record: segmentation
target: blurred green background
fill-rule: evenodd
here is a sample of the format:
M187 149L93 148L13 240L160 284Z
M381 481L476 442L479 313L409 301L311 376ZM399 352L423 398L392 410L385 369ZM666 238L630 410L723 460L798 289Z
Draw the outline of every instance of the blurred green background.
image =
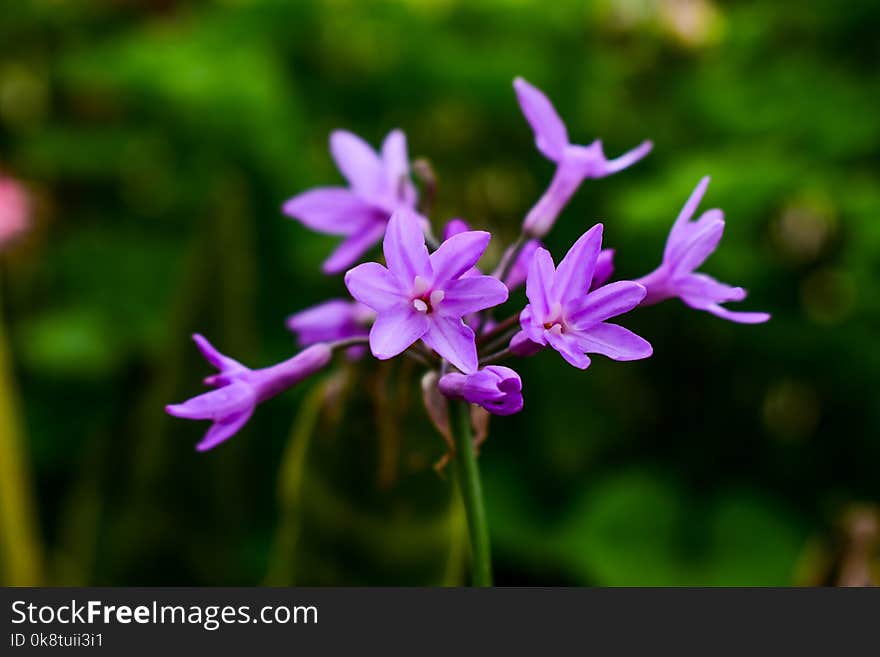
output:
M348 127L375 145L394 126L407 131L411 156L429 157L440 179L435 224L458 215L509 240L553 172L536 150L510 85L521 74L551 96L578 144L601 135L611 156L651 137L656 149L643 163L610 179L586 182L547 241L557 255L598 218L605 222L606 245L617 249L617 277L636 278L657 266L671 221L702 174L714 176L703 207L723 207L728 221L722 245L703 270L752 293L738 309L773 312L767 326L737 326L672 302L633 313L625 323L655 344L655 357L632 364L597 358L587 372L576 371L550 352L521 363L527 405L522 415L495 419L481 456L499 584L642 585L771 585L837 583L847 569L875 567L880 486L880 348L880 76L879 6L874 0L790 2L675 0L543 2L489 0L357 1L3 0L0 24L0 168L24 181L35 199L32 232L3 255L3 319L8 351L0 403L3 445L23 441L26 468L5 454L7 485L5 554L0 573L6 583L234 585L259 584L450 584L466 580L464 522L448 478L432 470L445 445L423 418L414 370L405 364L348 363L261 407L242 434L207 455L192 449L206 426L165 417L162 405L196 394L208 369L187 336L196 330L248 365L264 366L293 354L295 343L282 324L287 314L344 291L341 279L321 276L318 267L335 242L281 216L282 201L307 187L341 181L326 150L329 131Z

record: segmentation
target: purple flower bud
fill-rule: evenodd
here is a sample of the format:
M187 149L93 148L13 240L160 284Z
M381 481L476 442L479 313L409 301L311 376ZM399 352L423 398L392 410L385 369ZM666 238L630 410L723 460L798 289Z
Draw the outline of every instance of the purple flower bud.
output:
M535 135L536 146L543 155L557 164L557 170L547 190L525 217L523 228L528 235L540 239L551 229L560 213L583 181L589 178L601 178L618 172L632 165L647 155L653 146L649 140L617 158L610 160L604 154L601 141L596 140L587 146L571 144L566 127L548 98L538 89L521 78L515 78L514 87L521 108Z
M521 411L523 407L522 384L520 377L514 370L503 366L488 366L472 374L450 373L443 376L439 382L439 390L448 398L461 399L479 405L491 413L498 415L510 415Z
M166 405L166 412L173 416L186 419L209 420L213 423L195 449L202 452L211 449L233 436L247 423L258 404L279 394L327 365L332 357L332 348L325 344L315 344L290 359L268 368L252 370L217 351L203 336L196 334L192 337L208 362L218 369L219 373L206 378L205 383L218 389L200 395L180 404Z
M741 312L731 311L719 304L727 302L744 300L747 293L743 288L724 284L707 275L695 272L716 249L724 230L723 213L718 209L707 210L695 221L691 221L710 181L709 177L703 177L682 209L671 230L664 250L663 261L657 269L637 281L648 290L642 305L655 304L670 298L679 297L686 305L699 310L704 310L724 319L740 323L754 324L768 321L771 315L760 312Z

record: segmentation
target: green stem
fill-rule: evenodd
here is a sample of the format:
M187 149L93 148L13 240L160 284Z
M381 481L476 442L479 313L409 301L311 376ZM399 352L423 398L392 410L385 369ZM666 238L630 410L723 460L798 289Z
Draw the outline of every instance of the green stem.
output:
M4 326L0 317L0 561L0 579L5 586L39 586L44 584L43 554L38 532L38 524L31 477L19 413L18 393L11 366Z
M462 401L450 402L452 432L454 437L456 452L453 460L457 479L465 509L470 539L473 577L473 586L492 586L492 573L489 535L479 470L473 446L472 429L469 404Z

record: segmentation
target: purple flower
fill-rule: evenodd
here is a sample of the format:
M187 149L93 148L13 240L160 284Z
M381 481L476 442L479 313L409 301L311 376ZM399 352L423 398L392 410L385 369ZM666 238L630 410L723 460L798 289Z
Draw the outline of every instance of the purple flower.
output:
M559 214L583 181L588 178L601 178L623 170L643 158L652 148L651 141L646 141L634 149L612 160L607 159L604 154L601 141L597 139L588 146L571 144L565 125L549 100L542 92L518 76L514 81L514 87L522 111L534 131L536 146L543 155L557 164L557 170L547 190L526 216L523 227L526 233L537 238L543 237L552 227Z
M522 384L520 377L514 370L503 366L488 366L478 371L470 374L450 373L443 376L439 381L439 388L444 396L454 399L461 399L481 406L495 415L510 415L521 411L523 407Z
M384 252L387 268L377 263L364 263L346 273L345 282L352 296L378 313L370 333L370 345L373 355L380 359L387 359L398 355L419 339L463 372L469 373L477 370L477 356L474 332L461 320L465 315L503 303L508 297L507 288L495 278L481 275L463 276L477 263L492 236L487 232L479 231L462 232L443 242L435 252L429 255L423 233L413 213L406 210L397 210L389 221L384 240Z
M332 348L325 344L315 344L290 359L268 368L252 370L218 352L203 336L196 334L193 338L206 360L218 369L219 373L206 378L205 383L218 389L200 395L180 404L166 406L166 413L176 417L198 420L209 420L213 423L195 449L202 452L211 449L233 436L247 423L257 405L287 389L324 367L331 361Z
M332 299L289 316L286 321L287 328L297 335L299 344L304 347L321 342L332 342L349 338L368 335L369 326L376 314L369 308L360 303L341 299Z
M656 270L638 280L648 290L643 305L654 304L670 298L677 297L690 307L707 311L721 318L740 323L752 324L765 322L770 319L770 314L759 312L735 312L722 307L721 303L744 300L747 295L745 289L724 284L707 275L695 272L716 249L724 230L723 212L718 209L707 210L695 222L691 220L706 190L710 180L708 176L701 180L682 209L671 230L664 250L663 261Z
M641 302L647 292L642 285L629 281L621 281L609 284L590 292L590 286L594 276L600 251L603 227L599 223L578 239L556 269L549 251L539 248L532 262L526 285L526 291L529 303L519 316L523 335L517 334L514 339L518 347L525 351L525 339L538 345L549 345L559 352L569 363L581 369L586 369L591 362L586 353L597 353L622 361L646 358L652 354L652 347L647 341L623 327L603 321L629 311Z
M406 140L403 132L394 129L384 140L380 153L375 152L364 140L350 132L340 130L332 133L330 139L330 151L339 169L351 187L320 187L306 191L287 201L283 207L283 212L313 230L323 233L344 236L344 240L323 265L324 273L337 273L345 270L381 239L390 215L399 208L416 208L417 192L410 179Z

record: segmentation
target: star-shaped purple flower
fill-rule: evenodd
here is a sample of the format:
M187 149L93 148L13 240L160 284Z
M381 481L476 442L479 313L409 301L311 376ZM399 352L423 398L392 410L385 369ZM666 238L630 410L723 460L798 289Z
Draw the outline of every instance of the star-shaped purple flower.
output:
M456 234L442 243L437 250L429 255L424 235L417 217L411 211L399 210L389 220L383 244L387 268L377 263L364 263L349 271L345 277L345 283L354 298L378 313L369 335L371 351L378 359L388 359L400 354L419 339L464 373L477 371L477 355L474 332L461 319L466 315L503 303L507 299L508 290L501 282L491 276L475 275L463 276L478 262L492 235L483 231L469 231Z
M203 336L196 334L193 339L208 362L218 369L219 373L206 378L205 383L218 389L200 395L180 404L166 405L166 412L175 417L198 420L211 420L213 423L196 447L198 451L210 450L231 437L245 425L253 413L257 405L289 388L327 365L332 358L332 348L325 344L315 344L290 359L268 368L252 370L216 350Z
M707 210L695 221L691 221L710 181L708 176L701 180L682 209L671 230L664 250L663 261L656 270L638 280L648 290L643 305L653 304L676 296L690 307L709 312L721 318L740 323L751 324L767 322L771 315L761 312L741 312L731 311L719 305L726 302L743 300L748 295L744 289L722 283L707 275L695 272L717 248L724 231L724 220L722 211L718 209Z
M539 248L532 261L526 285L526 294L530 302L519 316L522 332L513 339L520 347L525 340L537 346L550 345L575 367L585 369L591 364L587 353L600 353L619 362L647 358L652 354L652 347L647 341L623 327L605 322L609 318L625 313L637 306L646 294L645 288L636 282L622 281L609 284L589 292L600 253L603 227L599 223L577 240L556 269L549 251ZM515 351L526 353L525 349L518 350L512 346Z
M505 280L505 283L511 291L518 287L526 281L531 263L537 250L542 244L537 240L529 240L523 247ZM614 268L613 261L614 249L602 249L599 254L593 278L591 289L595 289L605 284L613 274Z
M526 233L540 239L551 229L559 214L584 180L590 178L601 178L618 172L630 166L646 156L652 147L651 141L645 141L637 147L610 161L604 154L601 141L597 139L587 146L571 144L566 126L545 94L519 76L514 81L514 88L522 111L533 130L537 147L544 156L557 164L557 170L547 190L525 217L523 228Z
M444 375L439 381L439 388L442 394L453 399L461 399L481 406L495 415L510 415L520 412L523 407L522 382L519 375L513 370L507 367L490 365L474 373L469 374L451 373Z
M416 208L417 192L410 178L406 138L401 130L393 130L385 139L378 154L361 138L347 131L337 130L330 135L330 150L338 168L351 187L336 186L315 188L302 193L287 201L283 207L283 212L313 230L323 233L344 236L344 240L323 265L324 273L339 273L349 267L382 238L389 216L399 208Z

